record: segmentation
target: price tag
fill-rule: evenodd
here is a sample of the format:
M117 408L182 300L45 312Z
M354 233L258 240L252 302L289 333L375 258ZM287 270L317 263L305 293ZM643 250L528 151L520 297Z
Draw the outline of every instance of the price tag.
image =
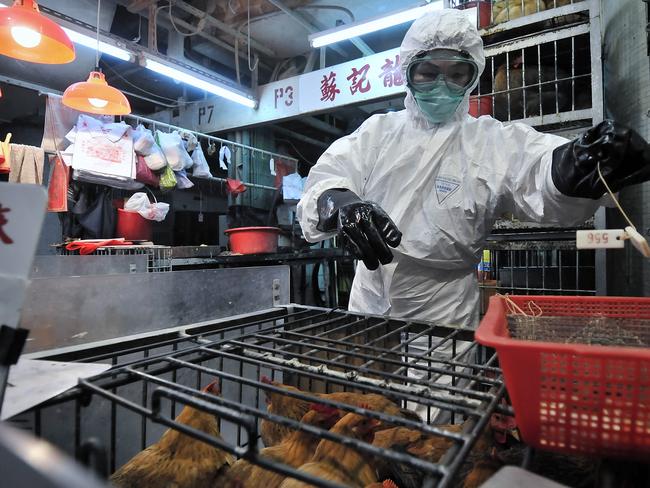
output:
M625 231L622 229L614 229L612 230L584 230L576 232L576 245L577 249L596 249L619 248L625 248Z

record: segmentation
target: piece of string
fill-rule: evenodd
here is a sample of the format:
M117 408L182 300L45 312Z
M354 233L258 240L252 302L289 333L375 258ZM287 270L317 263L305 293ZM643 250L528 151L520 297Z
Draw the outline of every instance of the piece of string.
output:
M251 72L255 70L258 66L259 58L257 58L251 67L251 44L250 21L250 0L248 0L247 17L247 35L248 39L247 41L248 63L248 67Z
M507 306L508 310L511 315L520 315L530 317L538 317L543 315L543 310L533 301L531 300L527 302L528 312L522 309L509 295L497 293L495 296L502 298L505 302Z
M97 22L96 27L97 25L96 40L96 60L95 67L99 67L99 59L100 37L100 18L101 0L98 0L97 17Z
M607 183L601 172L600 165L600 161L597 164L597 171L600 179L612 199L615 203L621 213L629 225L631 227L636 230L636 228L622 207L614 194Z

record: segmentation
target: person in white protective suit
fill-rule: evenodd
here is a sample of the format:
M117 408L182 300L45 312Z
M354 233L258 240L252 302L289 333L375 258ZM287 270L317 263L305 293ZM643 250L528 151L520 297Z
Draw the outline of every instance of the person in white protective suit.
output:
M648 144L634 131L607 120L572 142L555 135L540 133L521 123L504 124L486 115L477 119L468 116L469 96L485 66L482 40L464 12L450 9L425 15L413 23L401 45L402 70L407 83L406 110L369 117L355 132L334 142L312 168L297 213L306 239L313 243L339 234L344 237L351 252L359 259L348 308L353 311L473 327L477 326L479 293L475 269L495 219L507 211L522 220L569 226L583 222L596 211L606 190L597 176L597 163L614 192L626 185L650 179Z

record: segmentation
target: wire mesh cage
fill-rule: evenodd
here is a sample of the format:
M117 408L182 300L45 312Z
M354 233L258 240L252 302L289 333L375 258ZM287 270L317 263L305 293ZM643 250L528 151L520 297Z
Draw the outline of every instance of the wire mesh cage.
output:
M543 125L591 119L592 97L592 70L589 26L585 24L548 33L520 39L517 43L510 42L502 46L491 46L486 49L486 67L472 96L476 115L492 115L497 119L503 121L525 120L532 125Z
M577 250L574 241L568 240L532 240L491 242L487 248L480 266L479 277L479 284L481 296L481 316L487 311L489 298L497 293L524 295L567 295L592 296L596 294L596 253L592 250Z
M511 413L501 402L505 393L500 371L496 366L496 358L474 342L471 330L296 306L288 306L145 339L140 338L48 357L52 360L108 362L115 366L105 374L80 382L79 387L40 407L14 419L73 455L92 445L107 453L107 471L111 474L147 446L158 441L166 428L183 432L194 443L198 439L267 470L323 487L341 487L349 484L337 479L328 481L285 459L274 459L261 449L265 432L308 432L314 446L331 440L330 448L344 459L360 459L379 470L401 469L418 478L418 486L453 486L454 479L465 474L473 446L479 444L494 412ZM294 412L300 405L313 410L315 404L338 411L342 422L350 412L372 421L375 439L304 423ZM418 438L437 442L439 449L424 456L388 443L377 445L377 438L390 439L389 429L403 428ZM187 405L220 418L220 437L210 436L186 424L177 416ZM216 378L221 385L218 396L200 390Z
M172 271L172 248L169 246L162 246L158 245L146 246L133 245L135 246L106 246L97 248L92 254L106 256L126 256L143 255L147 256L147 272L163 272ZM69 251L62 245L58 250L59 254L64 255L76 255L79 251Z
M450 6L454 8L465 9L476 8L478 20L477 24L479 28L484 28L500 24L524 17L529 16L561 7L578 3L585 0L496 0L492 1L488 0L450 0Z
M540 341L575 344L634 347L650 347L650 320L600 316L588 317L568 317L521 315L511 315L507 317L509 331L512 338L523 340Z

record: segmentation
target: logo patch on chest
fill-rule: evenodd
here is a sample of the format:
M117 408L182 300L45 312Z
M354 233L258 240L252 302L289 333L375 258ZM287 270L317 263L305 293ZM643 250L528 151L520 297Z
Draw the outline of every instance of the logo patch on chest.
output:
M435 178L435 187L437 199L439 204L442 204L443 202L460 188L461 184L460 180L454 177L441 175Z

